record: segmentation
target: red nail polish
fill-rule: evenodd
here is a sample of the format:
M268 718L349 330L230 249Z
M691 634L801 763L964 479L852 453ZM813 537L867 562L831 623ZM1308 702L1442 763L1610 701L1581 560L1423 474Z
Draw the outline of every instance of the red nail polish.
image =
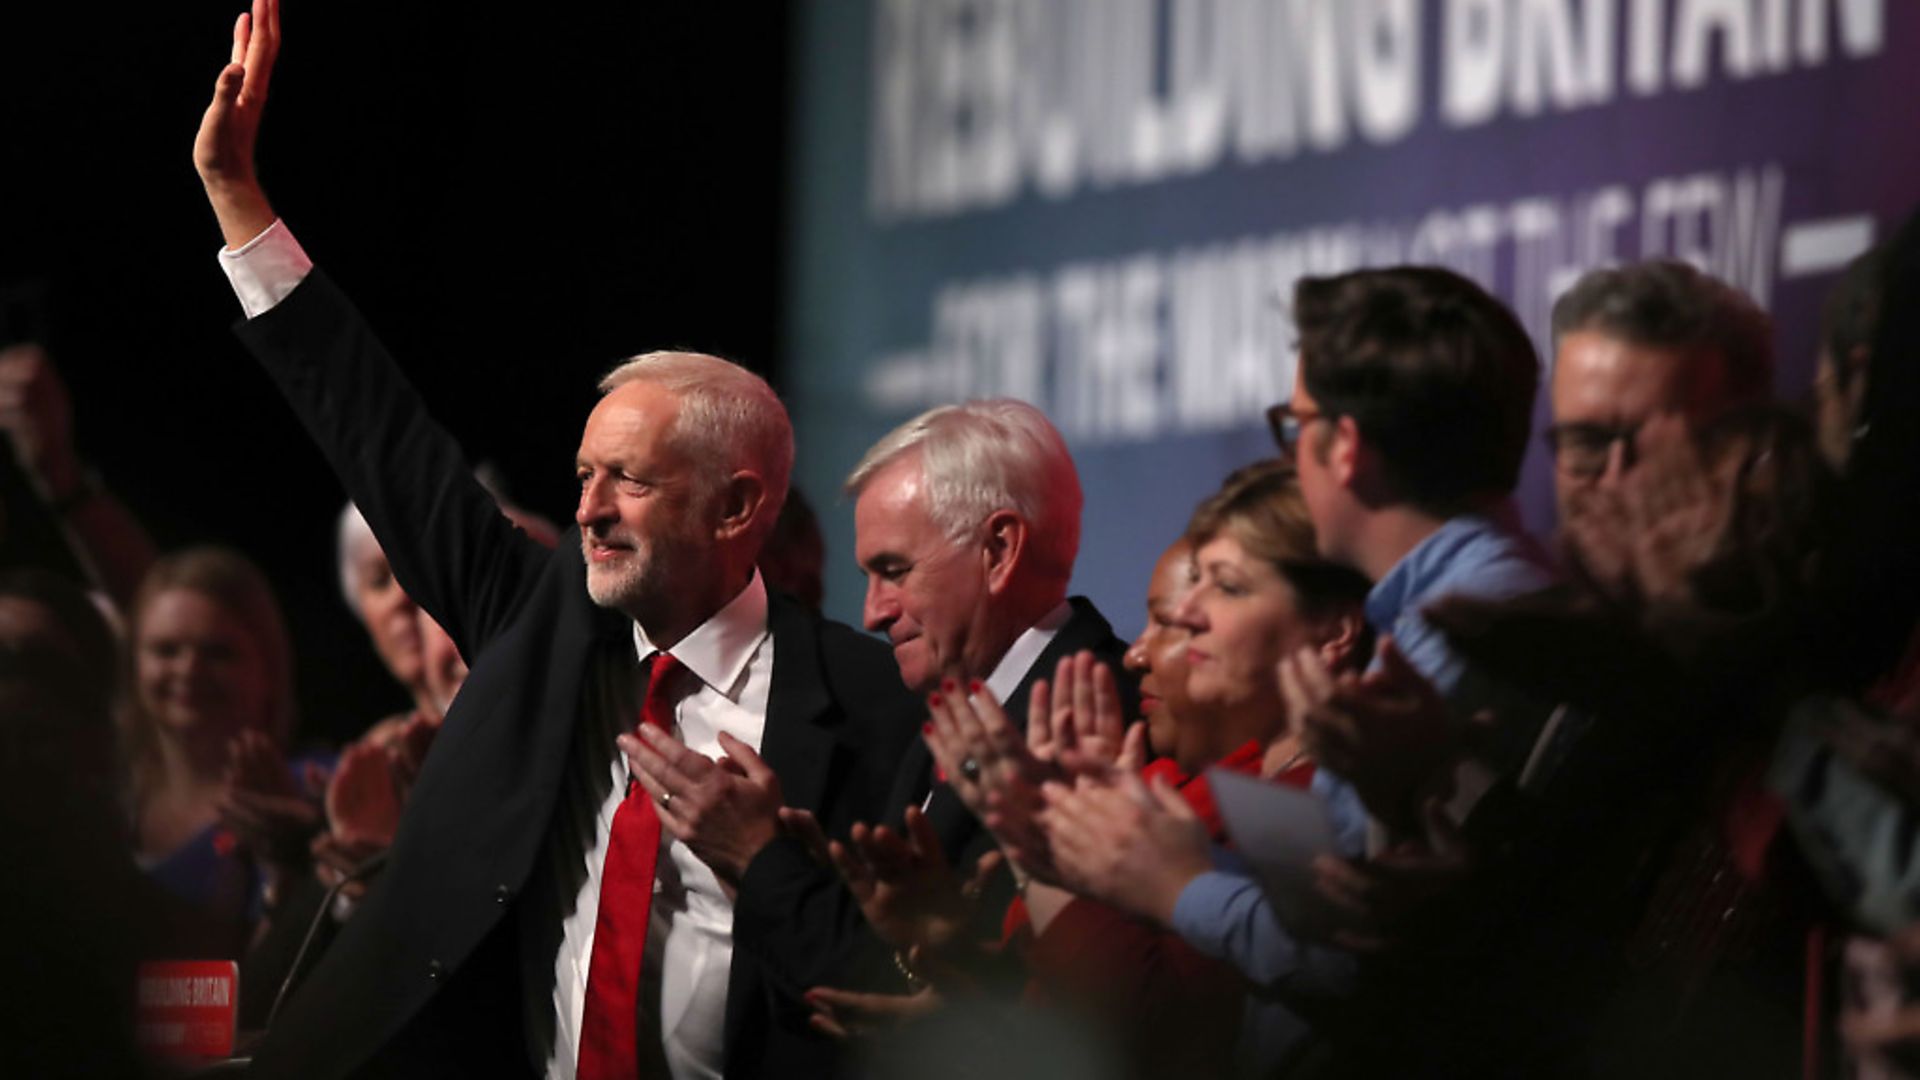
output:
M951 678L947 678L942 680L942 689L950 693L955 691L957 688L955 681Z
M983 688L983 684L979 679L974 679L969 684L971 693L976 694L980 693Z
M929 704L933 707L940 707L943 701L941 693L935 692L929 696Z
M922 728L923 734L931 734L934 726L931 721L930 721L923 724Z

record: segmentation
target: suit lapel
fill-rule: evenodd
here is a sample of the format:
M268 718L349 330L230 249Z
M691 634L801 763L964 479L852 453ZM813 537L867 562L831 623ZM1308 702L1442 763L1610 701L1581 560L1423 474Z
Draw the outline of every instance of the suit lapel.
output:
M831 772L836 742L829 724L823 723L833 703L822 677L818 638L810 615L794 603L776 594L769 594L769 623L774 645L774 663L760 754L780 778L785 805L810 809L820 807Z
M812 615L778 593L769 593L768 623L774 646L773 670L759 755L779 777L784 805L819 811L833 770L835 740L830 721L833 702L823 677L818 637ZM752 1005L766 992L759 977L759 966L736 948L730 973L724 1037L729 1048L736 1045L752 1015Z

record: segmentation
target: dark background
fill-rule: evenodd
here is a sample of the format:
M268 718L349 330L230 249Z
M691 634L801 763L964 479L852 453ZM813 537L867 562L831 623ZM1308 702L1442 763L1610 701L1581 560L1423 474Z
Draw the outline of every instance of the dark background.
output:
M633 352L684 345L734 357L776 381L789 16L785 5L572 3L553 16L481 17L473 7L290 0L259 155L265 187L310 254L353 294L441 419L477 461L497 463L515 500L568 527L572 510L571 459L598 373ZM274 392L227 331L240 312L215 258L221 240L190 163L192 137L228 48L239 1L70 10L50 26L45 13L0 15L0 199L0 290L44 295L44 338L73 394L79 452L149 527L163 551L205 541L233 545L258 561L277 585L295 640L305 733L338 740L404 704L340 597L332 539L342 491Z

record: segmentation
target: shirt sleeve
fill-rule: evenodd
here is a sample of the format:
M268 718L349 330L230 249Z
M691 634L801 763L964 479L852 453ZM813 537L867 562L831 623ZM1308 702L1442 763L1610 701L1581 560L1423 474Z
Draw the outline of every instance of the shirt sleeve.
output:
M1318 995L1343 993L1351 984L1354 973L1353 957L1337 950L1300 943L1281 924L1257 881L1236 869L1215 869L1192 880L1177 899L1173 915L1173 929L1198 951L1230 963L1255 985L1267 990L1294 989Z
M277 218L266 229L238 249L223 248L218 255L221 268L225 272L248 319L253 319L272 309L288 296L310 273L313 263L281 219Z
M1788 822L1807 860L1833 900L1859 922L1880 934L1892 933L1920 916L1920 812L1861 774L1822 737L1821 730L1834 713L1859 712L1850 702L1814 700L1800 704L1779 740L1770 769L1769 784L1785 800Z

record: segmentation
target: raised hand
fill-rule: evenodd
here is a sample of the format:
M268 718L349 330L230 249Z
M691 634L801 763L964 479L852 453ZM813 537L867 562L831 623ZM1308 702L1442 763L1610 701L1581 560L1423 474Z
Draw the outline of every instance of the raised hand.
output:
M929 720L924 736L955 795L992 831L1004 850L1021 850L1031 857L1044 858L1043 838L1029 824L1041 806L1039 786L1057 773L1051 762L1032 753L989 690L976 681L967 695L949 691L929 696ZM1044 681L1035 686L1029 720L1047 708Z
M1681 417L1669 415L1647 421L1636 440L1637 467L1622 480L1621 494L1628 511L1634 583L1647 602L1688 600L1693 572L1708 563L1721 548L1732 525L1736 475L1744 454L1726 453L1713 465L1704 462Z
M1611 488L1583 488L1573 493L1568 502L1566 515L1561 524L1561 537L1569 562L1597 592L1618 603L1630 603L1638 599L1633 577L1632 523L1621 493Z
M951 790L977 817L985 817L990 792L1015 784L1036 782L1036 772L1044 767L1029 754L1026 746L992 693L976 680L964 694L953 680L945 681L941 690L928 697L929 721L922 733Z
M687 747L674 736L652 725L642 724L637 735L621 735L616 742L626 754L635 777L654 799L663 828L690 848L729 887L736 886L755 855L782 832L779 810L784 802L778 777L751 747L723 731L718 738L725 757L717 762Z
M1037 681L1030 694L1027 745L1032 754L1041 761L1060 761L1064 753L1073 752L1084 762L1096 762L1111 766L1117 763L1124 744L1126 724L1112 670L1086 651L1059 660L1053 682Z
M1388 635L1380 636L1375 669L1362 676L1331 674L1316 651L1309 646L1282 660L1279 673L1283 700L1306 748L1319 763L1353 784L1371 813L1388 824L1405 830L1414 824L1414 793L1439 774L1451 754L1460 748L1462 732L1431 682L1413 668Z
M303 864L311 837L321 828L321 810L310 794L301 791L289 772L283 755L268 736L250 729L231 739L223 790L216 806L222 821L256 856L284 870Z
M1594 587L1617 602L1628 604L1688 600L1693 574L1722 551L1734 521L1736 479L1744 454L1728 452L1711 463L1704 460L1682 418L1669 415L1647 421L1635 438L1636 467L1622 474L1616 485L1579 492L1570 502L1562 534L1573 560Z
M1175 903L1186 885L1211 867L1210 847L1204 826L1180 794L1157 777L1150 787L1136 775L1126 774L1106 783L1083 777L1073 786L1050 782L1044 789L1049 808L1043 819L1055 864L1066 889L1170 925Z
M241 14L235 22L229 63L218 75L211 103L204 115L194 144L193 159L229 248L239 248L264 231L276 219L255 172L255 147L280 38L278 0L253 0L251 12Z
M830 857L878 937L894 949L940 949L953 945L971 918L978 895L987 878L1000 867L1001 855L993 851L982 857L969 880L963 881L952 872L932 826L917 807L906 810L904 835L886 827L873 828L857 823L850 832L850 843L832 842L829 846Z
M341 755L326 793L326 810L335 844L362 856L390 846L397 831L404 802L404 790L388 750L375 739L362 739L349 746Z

